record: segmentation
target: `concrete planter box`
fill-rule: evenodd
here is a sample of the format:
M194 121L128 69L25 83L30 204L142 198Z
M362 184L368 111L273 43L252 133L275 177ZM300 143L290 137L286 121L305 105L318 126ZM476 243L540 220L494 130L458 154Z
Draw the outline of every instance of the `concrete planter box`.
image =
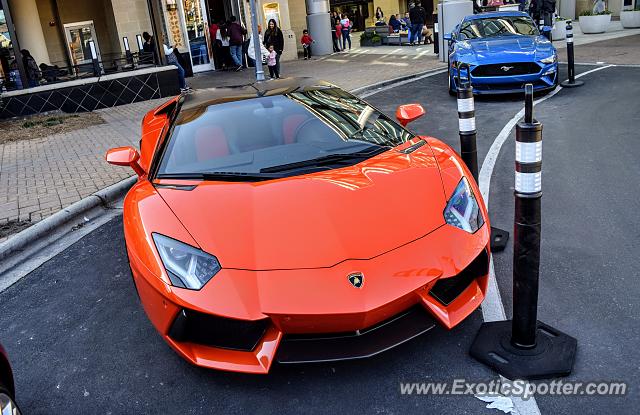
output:
M620 14L620 20L623 28L640 28L640 9L635 11L622 11Z
M567 21L563 20L562 21L558 20L559 21L556 21L552 30L551 34L554 41L558 40L562 40L566 38L566 22Z
M604 33L609 26L611 19L611 13L606 15L584 16L579 16L579 22L581 31L585 34L589 34Z

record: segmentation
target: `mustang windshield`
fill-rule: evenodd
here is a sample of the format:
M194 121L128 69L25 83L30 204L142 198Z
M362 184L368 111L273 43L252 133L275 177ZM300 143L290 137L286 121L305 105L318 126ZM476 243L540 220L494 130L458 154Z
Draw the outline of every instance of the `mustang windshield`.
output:
M471 39L486 38L509 35L530 36L535 36L539 34L538 30L535 26L530 18L519 16L502 16L500 17L495 17L481 18L464 21L461 25L459 32L461 40Z
M245 178L250 182L257 177L273 178L277 171L281 175L302 174L306 172L355 164L409 140L414 135L359 99L339 89L329 88L262 97L193 108L183 111L179 114L158 168L157 178L211 178L217 180Z

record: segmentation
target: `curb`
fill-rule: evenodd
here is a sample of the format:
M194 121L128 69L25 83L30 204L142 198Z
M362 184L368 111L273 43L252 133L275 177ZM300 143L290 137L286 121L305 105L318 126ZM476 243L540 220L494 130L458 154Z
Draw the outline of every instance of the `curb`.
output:
M32 244L37 240L47 235L82 216L87 212L97 207L108 207L108 205L121 197L134 185L137 180L137 176L132 176L96 192L89 196L74 203L11 237L0 245L0 261L4 260L14 253L22 250L27 246Z
M441 71L443 69L447 69L446 66L443 68L435 68L425 71L419 72L414 74L406 75L399 77L383 81L374 84L368 85L348 91L353 94L362 94L372 92L378 89L400 82L411 80L433 72Z

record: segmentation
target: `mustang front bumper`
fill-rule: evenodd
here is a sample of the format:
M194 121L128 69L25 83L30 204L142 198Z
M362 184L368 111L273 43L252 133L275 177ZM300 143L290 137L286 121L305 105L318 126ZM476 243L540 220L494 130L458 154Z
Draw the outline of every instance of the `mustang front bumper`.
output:
M169 286L153 274L129 251L130 261L136 287L148 316L170 346L186 359L199 366L251 373L267 373L275 360L286 363L342 360L362 358L377 354L413 338L433 328L437 322L448 328L455 326L477 308L484 298L488 281L489 255L489 225L485 225L473 235L453 227L444 225L418 240L368 260L346 260L329 268L261 271L223 269L199 292ZM346 277L355 271L361 272L365 275L362 288L355 288Z
M535 73L516 75L511 75L475 76L473 72L478 66L471 66L471 83L474 93L479 95L490 94L519 93L524 91L524 85L528 83L533 84L534 92L539 92L552 89L557 85L558 69L557 63L547 64L536 63L541 67L539 71ZM451 84L454 89L458 87L457 68L450 68ZM461 71L462 81L466 81L467 74L466 70Z

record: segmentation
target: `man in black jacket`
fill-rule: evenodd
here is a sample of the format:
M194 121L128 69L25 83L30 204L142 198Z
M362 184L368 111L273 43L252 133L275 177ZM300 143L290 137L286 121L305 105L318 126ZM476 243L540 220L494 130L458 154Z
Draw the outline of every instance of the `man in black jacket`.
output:
M409 12L411 24L411 33L410 44L415 46L415 42L416 36L418 40L417 44L419 45L421 43L422 35L422 29L426 21L426 10L422 7L420 2L416 2L415 7L411 8Z

